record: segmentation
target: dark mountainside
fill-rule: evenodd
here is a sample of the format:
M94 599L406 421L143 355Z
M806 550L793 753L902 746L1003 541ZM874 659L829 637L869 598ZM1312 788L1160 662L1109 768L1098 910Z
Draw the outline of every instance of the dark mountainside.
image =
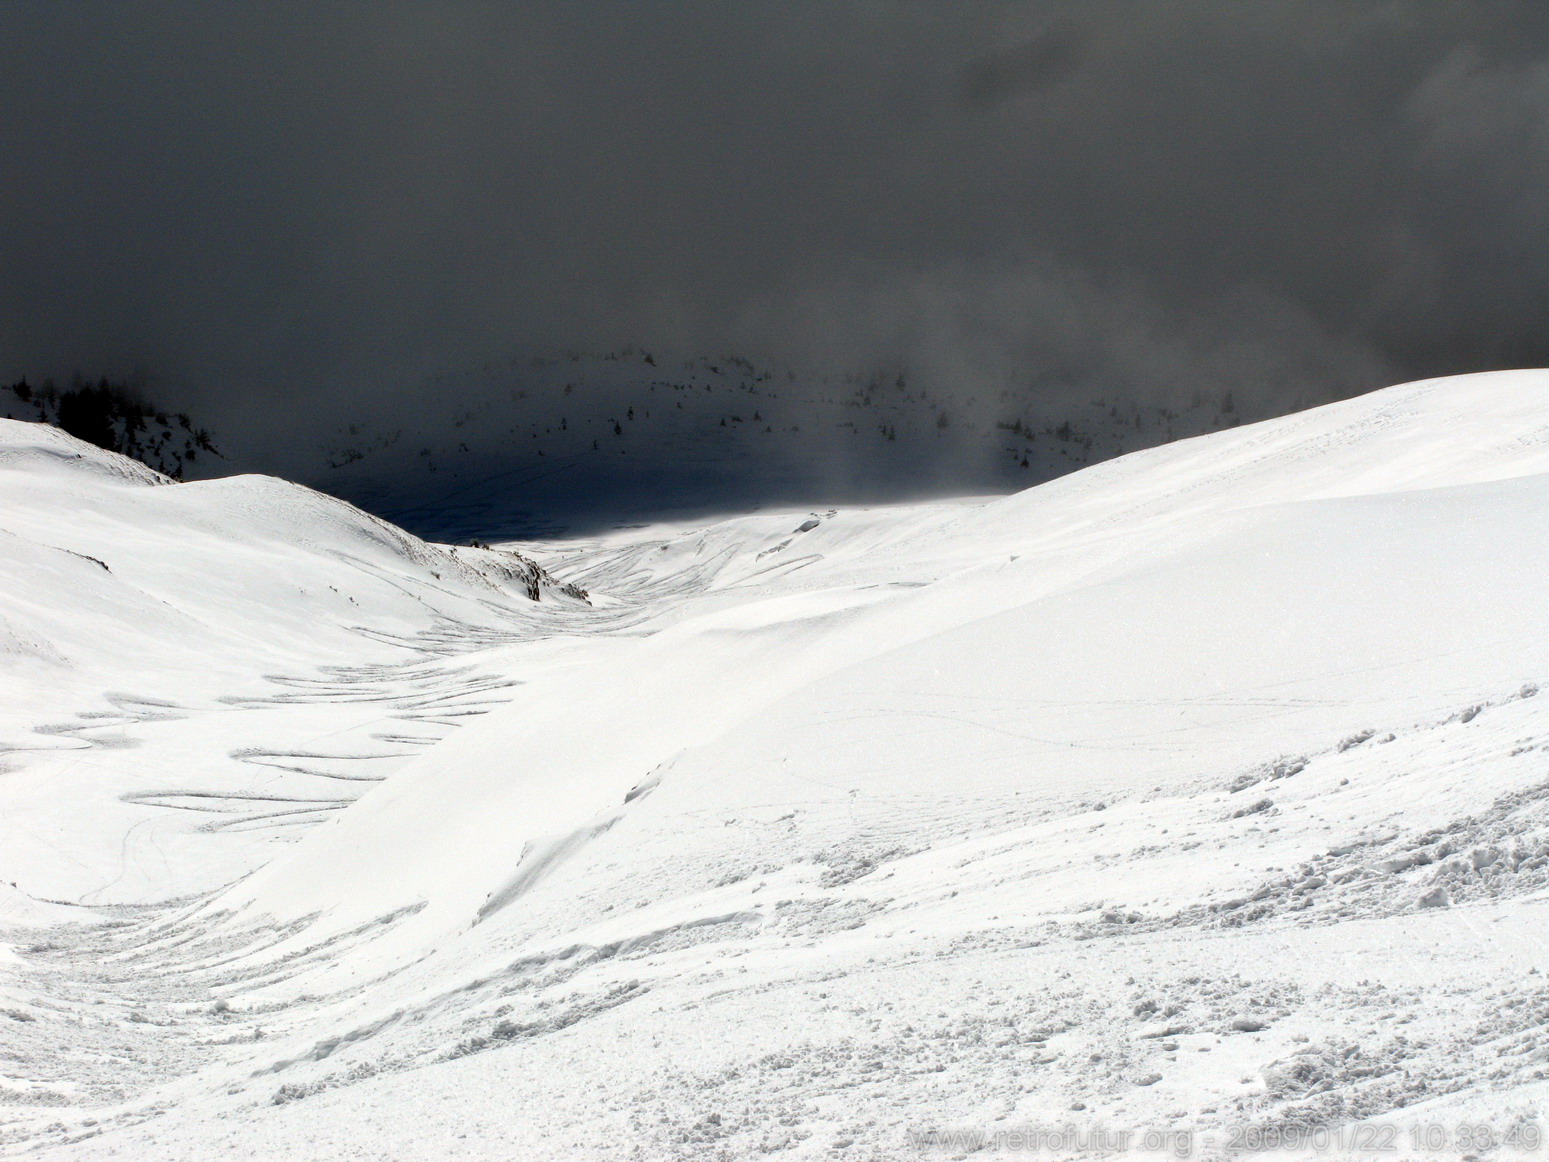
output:
M295 469L282 471L429 539L449 543L576 535L615 526L794 505L860 504L1010 493L1114 456L1262 418L1266 408L1201 390L1168 405L1036 391L943 392L899 369L834 374L804 373L735 356L670 360L639 348L604 353L517 357L435 375L424 384L411 432L361 416L329 432L323 422L303 415L295 430ZM175 478L215 476L254 469L239 449L223 455L188 415L160 410L127 382L77 380L67 390L22 381L0 388L0 416L50 423L98 446L133 457Z
M617 525L745 511L769 505L853 504L1009 493L1124 453L1264 418L1272 409L1203 390L1164 405L1123 397L1082 398L1072 392L998 390L974 394L940 392L903 369L816 375L733 356L676 360L634 347L606 353L511 358L435 375L422 388L425 409L406 428L353 421L328 434L304 480L430 539L457 542L560 536ZM1298 396L1297 409L1326 401Z

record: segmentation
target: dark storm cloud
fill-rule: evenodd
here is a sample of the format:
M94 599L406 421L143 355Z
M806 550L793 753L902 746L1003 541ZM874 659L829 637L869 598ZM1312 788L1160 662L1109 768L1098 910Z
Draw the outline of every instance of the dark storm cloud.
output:
M604 3L136 4L10 0L0 10L0 375L148 366L178 400L220 425L279 415L304 400L392 413L431 366L536 347L646 345L712 352L738 349L802 364L905 363L964 393L987 381L1157 395L1222 384L1280 399L1359 390L1403 377L1549 360L1549 17L1541 4L1309 0L1084 0L1068 3Z
M968 63L961 71L961 94L973 105L991 106L1055 80L1073 61L1076 41L1067 28L1056 27L1042 30L1027 41L980 57Z

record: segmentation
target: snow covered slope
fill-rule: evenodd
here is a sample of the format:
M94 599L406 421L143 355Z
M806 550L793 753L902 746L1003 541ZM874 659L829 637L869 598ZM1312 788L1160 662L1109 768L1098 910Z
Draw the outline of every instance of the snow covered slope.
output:
M1479 1124L1525 1148L1547 1091L1549 989L1537 965L1549 888L1549 710L1537 687L1549 677L1549 372L1514 372L1408 384L1309 412L1133 454L998 501L750 516L706 528L660 528L524 550L591 599L531 604L474 601L475 576L436 588L435 634L387 593L373 597L382 649L427 642L505 687L502 704L397 762L394 775L282 848L228 857L250 875L196 898L45 933L0 962L2 996L21 1014L0 1092L15 1108L9 1140L61 1157L206 1157L244 1147L259 1157L897 1157L995 1147L995 1133L1044 1127L1152 1131L1204 1158L1297 1133L1359 1124L1404 1146ZM329 533L375 567L336 583L345 591L411 577L448 554L345 522ZM304 542L323 517L285 523L263 507L231 522L211 554ZM265 588L210 599L233 612L221 634L284 602ZM313 662L359 649L365 635L319 615ZM31 492L4 510L43 514L61 476L24 470ZM115 690L154 690L171 661L117 672ZM149 536L191 508L132 509ZM180 491L115 481L90 485L126 497ZM402 674L376 671L374 698L400 698ZM307 703L311 730L353 702Z
M40 897L95 903L153 901L219 885L262 860L300 824L342 807L404 757L444 734L452 705L431 707L439 718L384 738L384 699L372 700L373 683L401 669L424 701L441 693L438 639L448 630L528 634L549 615L529 599L541 571L509 554L435 548L330 497L276 479L252 476L182 484L44 425L0 420L0 742L0 806L7 814L0 878ZM581 604L554 591L559 606Z

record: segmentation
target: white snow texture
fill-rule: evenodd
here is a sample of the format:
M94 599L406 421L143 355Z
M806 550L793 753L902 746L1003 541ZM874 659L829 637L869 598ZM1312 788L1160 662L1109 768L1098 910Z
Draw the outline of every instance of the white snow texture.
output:
M428 544L323 494L264 476L181 484L37 424L0 423L0 1152L47 1159L854 1158L1029 1156L1024 1134L1068 1132L1055 1156L1342 1156L1360 1128L1407 1156L1534 1157L1536 1118L1549 1088L1549 982L1542 973L1549 886L1549 549L1549 371L1431 380L1118 458L1003 499L770 513L480 550Z

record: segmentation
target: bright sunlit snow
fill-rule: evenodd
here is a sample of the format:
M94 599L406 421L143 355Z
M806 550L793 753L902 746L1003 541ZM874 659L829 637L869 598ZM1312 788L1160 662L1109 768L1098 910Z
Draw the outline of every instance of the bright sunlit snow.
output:
M1367 1126L1407 1149L1433 1126L1485 1125L1525 1155L1549 1077L1549 984L1540 972L1549 890L1549 659L1549 371L1432 380L1117 458L1004 499L775 512L490 549L430 545L325 495L264 476L179 484L43 426L0 420L0 1144L42 1158L888 1158L995 1154L1022 1127L1075 1127L1095 1135L1058 1156L1102 1155L1100 1131L1153 1132L1166 1149L1210 1158L1284 1128Z

